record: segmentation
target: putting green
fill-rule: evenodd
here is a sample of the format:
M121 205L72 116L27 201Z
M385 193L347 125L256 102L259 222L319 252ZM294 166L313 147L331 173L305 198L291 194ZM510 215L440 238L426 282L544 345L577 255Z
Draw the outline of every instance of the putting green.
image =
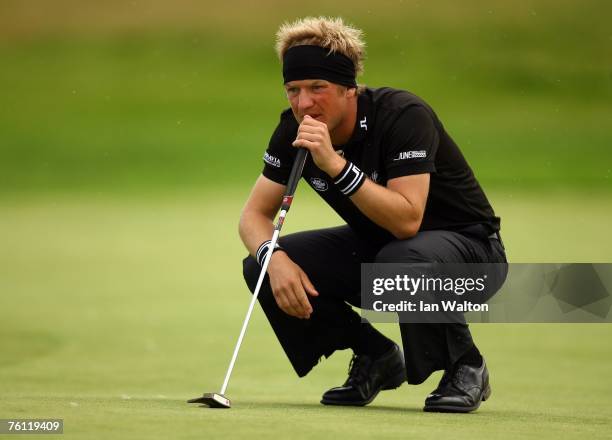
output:
M319 365L307 378L299 379L293 373L259 308L255 310L227 395L234 401L232 410L208 410L187 405L184 400L219 389L250 297L241 279L241 259L244 253L236 233L238 215L248 189L197 192L144 197L126 196L57 196L5 197L0 200L0 417L64 418L66 436L72 438L268 438L325 438L336 436L359 438L609 438L612 383L610 375L612 325L472 325L475 337L488 360L492 376L493 396L477 413L465 416L421 413L422 400L440 378L438 373L423 385L384 392L367 408L331 408L318 404L322 391L344 380L350 353L341 351ZM580 195L512 194L500 192L489 194L504 223L504 236L512 261L610 261L612 235L605 233L612 210L607 195L585 197ZM339 223L305 187L300 189L286 224L286 232ZM379 329L399 340L395 326L380 324Z

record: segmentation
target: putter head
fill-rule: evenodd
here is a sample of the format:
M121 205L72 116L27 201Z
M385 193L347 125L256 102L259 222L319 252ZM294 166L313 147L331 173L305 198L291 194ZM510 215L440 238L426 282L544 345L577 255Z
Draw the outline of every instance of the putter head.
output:
M206 393L200 397L188 400L187 403L200 403L206 405L211 408L231 408L231 401L221 394L215 393Z

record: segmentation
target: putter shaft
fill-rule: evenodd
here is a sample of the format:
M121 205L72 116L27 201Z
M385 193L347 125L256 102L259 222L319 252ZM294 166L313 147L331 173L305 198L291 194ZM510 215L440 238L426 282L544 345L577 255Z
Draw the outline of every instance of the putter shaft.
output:
M239 351L242 341L246 332L247 327L262 284L265 277L272 254L271 250L273 250L278 240L286 215L290 208L297 185L300 178L307 158L308 150L300 148L296 156L288 181L285 195L284 195L279 216L275 227L268 253L264 261L256 287L254 292L236 345L221 389L220 394L224 395L226 391Z

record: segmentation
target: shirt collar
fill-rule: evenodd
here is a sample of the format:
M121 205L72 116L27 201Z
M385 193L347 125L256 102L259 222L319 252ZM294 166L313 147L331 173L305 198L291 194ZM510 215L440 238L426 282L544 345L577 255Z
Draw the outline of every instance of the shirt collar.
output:
M371 104L369 96L365 90L364 92L358 95L357 104L357 115L354 129L350 139L347 143L338 147L342 149L345 149L355 144L362 142L366 137L372 121L370 113Z

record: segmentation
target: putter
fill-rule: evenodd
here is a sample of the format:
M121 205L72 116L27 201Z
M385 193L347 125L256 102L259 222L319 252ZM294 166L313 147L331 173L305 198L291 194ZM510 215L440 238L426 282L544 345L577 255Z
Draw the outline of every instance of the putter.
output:
M254 292L236 345L220 393L205 393L200 397L188 400L187 403L197 403L206 405L211 408L231 408L231 401L224 395L226 391L233 368L255 304L273 252L268 252L261 269L260 275ZM269 249L273 250L276 244L287 213L290 208L296 188L302 173L307 158L308 150L299 147L288 181L285 194L283 197L279 216L275 226Z

